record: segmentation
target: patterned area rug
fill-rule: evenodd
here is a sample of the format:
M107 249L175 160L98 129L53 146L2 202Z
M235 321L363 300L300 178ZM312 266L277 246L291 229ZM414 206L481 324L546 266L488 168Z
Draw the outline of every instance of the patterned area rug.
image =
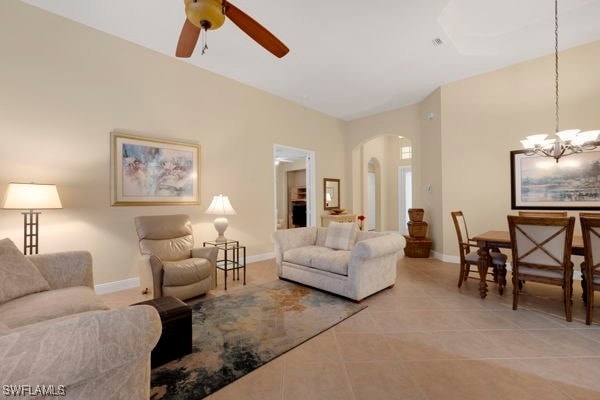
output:
M241 289L234 292L202 301L192 306L193 340L193 353L152 370L151 387L151 399L200 399L214 392L307 340L326 330L366 307L339 297L289 282L278 280L267 284Z

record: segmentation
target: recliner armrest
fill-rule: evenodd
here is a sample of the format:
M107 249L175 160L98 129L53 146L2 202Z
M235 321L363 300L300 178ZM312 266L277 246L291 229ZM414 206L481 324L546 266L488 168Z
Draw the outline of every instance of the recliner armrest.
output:
M203 258L208 260L215 266L216 264L218 252L218 248L216 247L203 247L199 248L194 248L191 250L191 254L192 258Z

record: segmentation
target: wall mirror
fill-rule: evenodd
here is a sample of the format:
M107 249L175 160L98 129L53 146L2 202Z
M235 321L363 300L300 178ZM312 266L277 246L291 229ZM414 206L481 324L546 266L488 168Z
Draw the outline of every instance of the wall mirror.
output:
M340 208L340 179L324 178L324 209L329 210L333 209Z

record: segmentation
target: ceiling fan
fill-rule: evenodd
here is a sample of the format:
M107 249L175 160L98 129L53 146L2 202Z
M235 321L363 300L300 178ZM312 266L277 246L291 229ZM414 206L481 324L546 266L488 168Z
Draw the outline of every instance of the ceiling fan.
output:
M184 0L185 6L185 10L187 17L182 29L177 46L176 53L177 57L187 58L191 56L202 31L212 30L217 29L223 25L226 16L228 18L250 37L267 50L279 58L284 56L290 51L282 42L265 28L245 13L226 0ZM206 50L206 44L204 44L202 51Z

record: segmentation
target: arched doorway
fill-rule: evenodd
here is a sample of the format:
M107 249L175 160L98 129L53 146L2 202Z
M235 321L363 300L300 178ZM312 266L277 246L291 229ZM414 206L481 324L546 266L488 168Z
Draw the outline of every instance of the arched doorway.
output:
M411 139L397 135L381 135L369 139L355 147L352 151L352 186L353 212L367 216L365 223L368 228L380 231L396 231L405 232L407 219L407 209L413 205L413 186L415 182L412 168L413 156Z

